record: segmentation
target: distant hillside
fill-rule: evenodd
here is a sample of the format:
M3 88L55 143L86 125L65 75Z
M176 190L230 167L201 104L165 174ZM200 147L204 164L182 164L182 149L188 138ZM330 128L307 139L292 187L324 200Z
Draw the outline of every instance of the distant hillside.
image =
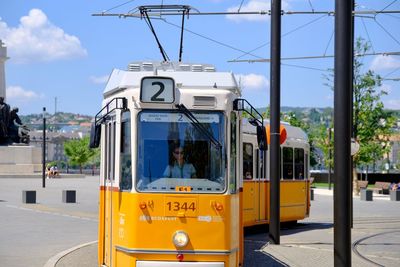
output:
M326 123L331 120L334 114L332 113L334 112L332 107L319 108L311 107L292 107L284 106L280 108L282 114L286 114L291 112L295 114L296 117L300 120L306 121L312 124L317 124ZM386 111L391 112L393 116L400 120L400 110L394 110L386 109ZM256 108L261 113L265 113L268 108Z
M281 113L286 114L292 112L300 120L306 121L312 124L317 124L326 123L331 120L331 117L333 117L333 108L329 107L324 108L306 107L294 107L282 106L281 109ZM46 114L46 119L48 124L59 124L78 125L84 123L90 122L93 120L93 116L78 114L70 113L58 112L55 114ZM20 118L24 124L33 125L42 124L43 120L42 118L42 114L32 114L30 115L21 115ZM390 112L396 117L400 119L400 110L386 110ZM256 108L261 113L266 113L267 108Z
M52 114L46 113L46 122L50 124L80 124L86 122L91 122L93 118L93 116L78 114L71 113L57 112L56 114ZM20 115L21 120L25 124L41 124L43 121L43 115L41 114L33 114L29 115Z

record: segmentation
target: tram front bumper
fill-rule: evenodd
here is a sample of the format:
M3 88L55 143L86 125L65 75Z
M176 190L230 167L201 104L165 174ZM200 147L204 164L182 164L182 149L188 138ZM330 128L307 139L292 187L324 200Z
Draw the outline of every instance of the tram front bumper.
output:
M151 261L137 261L136 264L137 267L200 267L198 266L205 267L224 267L224 263L222 262L171 262Z

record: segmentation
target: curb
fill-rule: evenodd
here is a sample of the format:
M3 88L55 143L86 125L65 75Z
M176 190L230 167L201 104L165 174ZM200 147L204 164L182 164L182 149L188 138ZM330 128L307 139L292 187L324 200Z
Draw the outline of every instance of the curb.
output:
M55 255L48 260L44 266L45 267L55 267L59 260L64 257L73 252L84 247L97 243L99 241L95 240L97 241L92 241L87 243L81 244L71 248L63 251Z
M25 178L42 179L42 174L6 174L2 173L4 174L0 174L0 178L4 178L11 179L18 178L16 179ZM85 178L86 175L84 174L62 174L61 177L54 178L50 178L52 179L77 178Z

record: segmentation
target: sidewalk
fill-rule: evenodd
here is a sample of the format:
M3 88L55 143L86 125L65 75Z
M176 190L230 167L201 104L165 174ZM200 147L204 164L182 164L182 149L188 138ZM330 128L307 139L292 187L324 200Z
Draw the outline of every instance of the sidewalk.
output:
M280 245L268 244L268 232L245 235L245 267L264 266L279 266L314 267L334 266L333 244L333 190L316 188L314 192L315 196L312 205L310 217L298 223L296 227L281 230L281 240ZM400 208L400 202L386 201L390 198L385 195L374 195L374 201L361 201L359 196L354 196L353 200L354 210L354 223L352 231L352 241L354 248L352 252L352 266L358 267L379 266L396 267L400 261L400 213L393 214L391 210ZM45 267L88 266L97 266L97 243L94 242L60 253L56 259L52 258L52 264L46 264ZM363 256L361 258L357 253Z

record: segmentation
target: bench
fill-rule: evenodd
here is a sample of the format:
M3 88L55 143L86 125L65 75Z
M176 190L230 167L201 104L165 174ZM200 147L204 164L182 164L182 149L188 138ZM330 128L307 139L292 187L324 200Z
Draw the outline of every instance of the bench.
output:
M381 194L389 194L389 190L390 184L389 182L381 182L377 181L372 189L373 191L378 193Z
M359 180L358 179L357 184L360 190L363 189L367 189L368 185L368 181L365 181Z
M310 188L315 188L314 184L313 186L314 178L315 177L311 177L310 176L309 181Z

